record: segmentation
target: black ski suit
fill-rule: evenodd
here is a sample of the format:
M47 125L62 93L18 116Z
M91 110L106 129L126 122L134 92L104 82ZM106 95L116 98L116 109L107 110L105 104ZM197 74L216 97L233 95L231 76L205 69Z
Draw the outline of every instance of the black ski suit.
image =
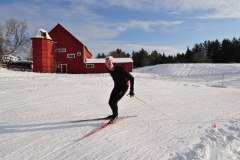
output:
M112 110L113 115L116 116L118 115L118 106L117 104L120 99L124 96L127 91L129 86L128 87L128 82L130 79L130 93L133 93L134 91L134 77L122 67L114 64L115 68L114 72L109 70L109 72L114 82L114 87L111 93L109 100L109 104Z

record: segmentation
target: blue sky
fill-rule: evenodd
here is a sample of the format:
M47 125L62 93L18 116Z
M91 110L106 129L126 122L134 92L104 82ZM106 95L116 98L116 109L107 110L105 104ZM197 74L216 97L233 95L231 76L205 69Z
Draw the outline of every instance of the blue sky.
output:
M107 54L111 51L119 48L126 52L139 51L142 47L149 52L156 50L167 55L185 52L188 46L191 48L197 43L201 43L207 40L215 40L217 39L221 41L225 38L232 39L233 37L240 38L240 1L238 0L155 0L0 0L0 23L4 24L5 20L12 18L20 20L26 20L28 24L28 33L33 37L35 30L41 28L50 31L56 24L60 23L76 37L85 44L94 55L98 53L103 53Z

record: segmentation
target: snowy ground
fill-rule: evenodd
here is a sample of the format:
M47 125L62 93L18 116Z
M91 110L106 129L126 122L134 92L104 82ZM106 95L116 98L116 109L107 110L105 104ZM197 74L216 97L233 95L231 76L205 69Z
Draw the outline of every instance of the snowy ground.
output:
M240 92L240 64L178 64L174 65L161 65L137 69L132 73L135 78L135 95L148 104L144 104L135 98L124 97L119 103L120 116L137 115L136 117L126 119L83 140L79 139L99 126L103 125L106 121L75 123L69 121L107 116L111 113L107 103L113 84L110 74L82 75L58 74L45 74L26 72L10 71L0 68L0 159L8 160L29 159L53 160L58 159L62 160L79 159L94 160L98 159L149 160L169 159L174 160L194 159L235 160L240 159L240 102L239 98ZM216 128L212 127L215 122Z

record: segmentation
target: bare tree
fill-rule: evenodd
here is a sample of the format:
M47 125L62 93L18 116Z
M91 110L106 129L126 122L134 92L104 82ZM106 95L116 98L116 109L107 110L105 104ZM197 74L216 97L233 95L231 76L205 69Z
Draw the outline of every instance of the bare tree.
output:
M29 47L30 39L27 33L27 24L25 20L23 21L19 21L15 19L9 19L8 21L7 19L4 25L1 25L0 32L0 37L2 34L2 38L0 40L0 57L5 54L12 54L16 55L20 53L20 52L24 52L26 51L26 47Z

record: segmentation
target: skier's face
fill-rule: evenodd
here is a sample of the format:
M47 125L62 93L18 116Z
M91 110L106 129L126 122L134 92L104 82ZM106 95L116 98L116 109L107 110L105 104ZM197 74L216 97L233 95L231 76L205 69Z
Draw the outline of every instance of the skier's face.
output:
M112 60L106 59L105 63L106 67L110 70L112 70L114 66L113 65Z

